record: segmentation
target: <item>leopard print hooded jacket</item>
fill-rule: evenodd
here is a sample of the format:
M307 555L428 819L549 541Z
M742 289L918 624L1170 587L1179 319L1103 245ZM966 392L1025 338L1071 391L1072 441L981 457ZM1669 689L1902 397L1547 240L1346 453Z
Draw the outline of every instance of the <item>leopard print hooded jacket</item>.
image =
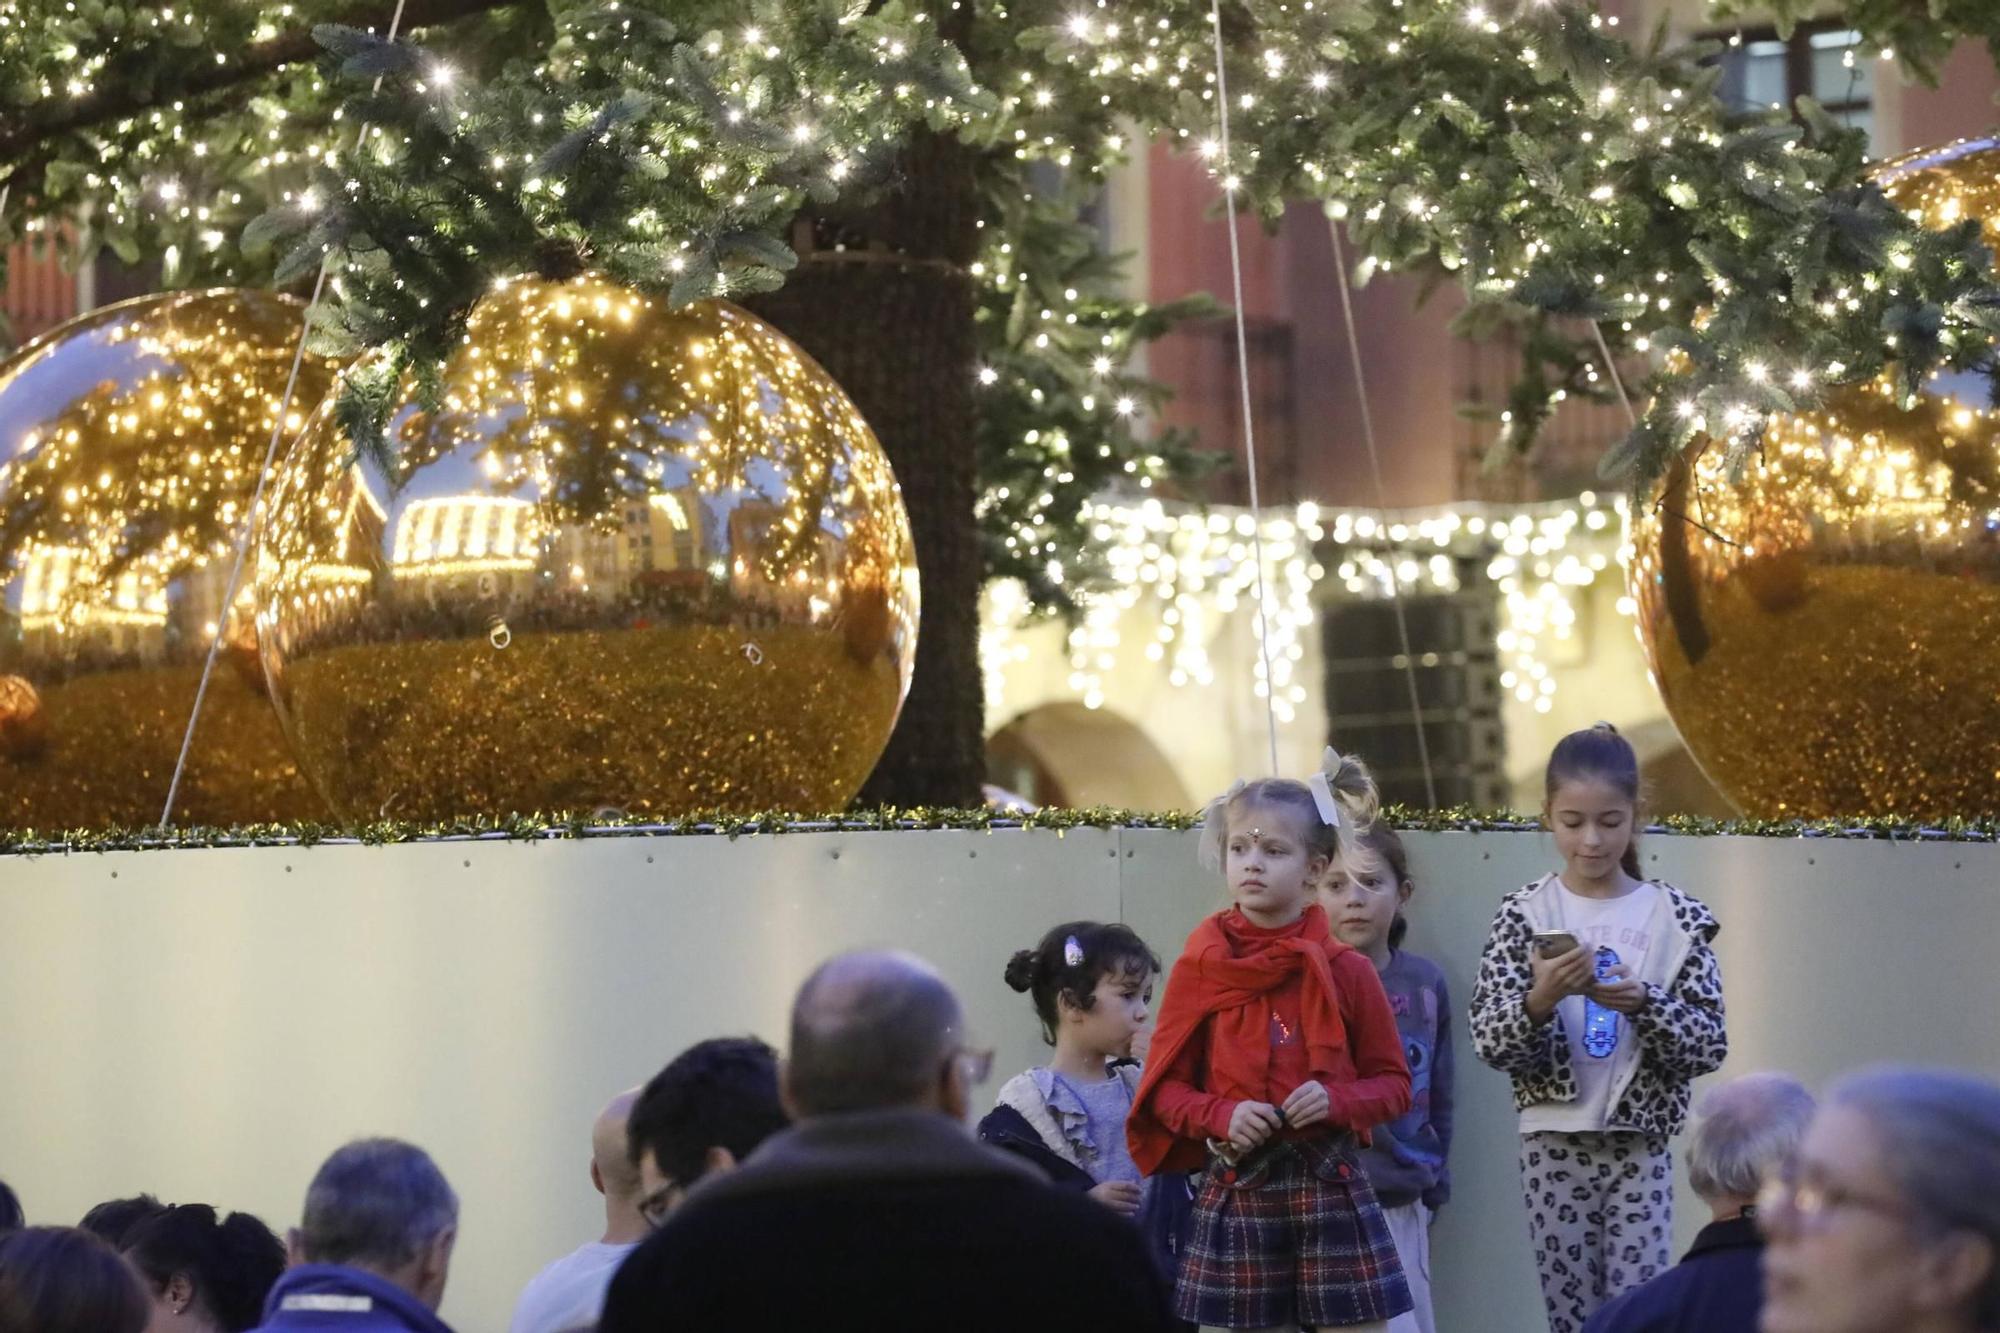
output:
M1721 928L1711 911L1698 900L1665 881L1652 881L1661 889L1668 918L1662 984L1647 983L1648 1004L1630 1019L1643 1057L1614 1105L1607 1127L1666 1137L1679 1133L1689 1116L1691 1079L1719 1068L1728 1053L1720 969L1710 944ZM1560 1013L1538 1028L1523 1007L1532 980L1528 960L1533 931L1553 921L1554 875L1509 894L1499 909L1483 953L1470 1010L1470 1036L1479 1059L1512 1077L1517 1110L1547 1102L1574 1101L1579 1091Z

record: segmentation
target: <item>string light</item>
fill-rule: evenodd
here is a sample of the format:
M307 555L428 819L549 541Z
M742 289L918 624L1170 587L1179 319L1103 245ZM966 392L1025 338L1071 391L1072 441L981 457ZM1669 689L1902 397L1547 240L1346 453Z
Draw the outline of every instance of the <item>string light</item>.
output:
M1266 577L1274 591L1271 636L1272 707L1282 722L1293 723L1310 693L1298 674L1306 639L1328 597L1366 600L1461 593L1469 581L1491 586L1503 616L1494 642L1501 659L1501 683L1519 703L1546 714L1558 693L1550 658L1574 642L1581 620L1579 597L1603 576L1619 577L1628 558L1625 499L1586 494L1575 501L1516 507L1469 504L1411 513L1324 509L1309 503L1263 520ZM1088 513L1094 536L1112 552L1107 586L1080 593L1082 615L1066 639L1068 692L1089 708L1102 707L1113 671L1139 669L1160 673L1176 689L1214 685L1218 669L1209 650L1228 625L1256 616L1252 517L1247 510L1216 508L1201 512L1151 501L1093 504ZM1026 634L1039 620L1031 600L1017 581L1001 580L989 585L982 609L981 652L989 710L1005 711L1014 673L1039 670ZM1252 667L1253 689L1262 699L1268 687L1260 661Z

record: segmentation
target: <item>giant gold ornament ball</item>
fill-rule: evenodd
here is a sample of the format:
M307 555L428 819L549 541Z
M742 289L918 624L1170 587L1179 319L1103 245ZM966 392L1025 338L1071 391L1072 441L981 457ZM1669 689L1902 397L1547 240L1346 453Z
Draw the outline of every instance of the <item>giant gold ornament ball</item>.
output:
M290 297L256 291L212 290L145 296L92 311L43 335L0 363L0 825L63 828L143 825L160 818L211 637L220 628L231 651L211 686L176 808L179 822L217 824L324 818L326 810L292 762L256 663L247 595L227 615L221 611L238 529L247 512L292 364L304 306ZM288 425L293 431L332 385L335 367L308 355L301 364Z
M431 413L406 399L390 421L394 457L358 461L326 405L279 472L256 560L260 641L281 718L303 768L343 816L432 818L556 810L674 814L702 808L827 810L848 802L881 754L908 687L917 639L918 587L908 520L887 458L848 397L803 351L746 311L716 301L673 312L665 303L588 274L564 283L525 278L501 284L475 307Z
M1630 584L1651 672L1675 725L1708 776L1749 816L1896 815L1929 819L2000 811L2000 476L2000 415L1984 407L1984 381L1939 378L1911 405L1887 382L1838 390L1822 410L1775 418L1738 475L1716 443L1698 439L1634 523ZM2000 233L2000 145L1987 140L1913 154L1879 169L1886 193L1933 226L1980 218L1990 242Z

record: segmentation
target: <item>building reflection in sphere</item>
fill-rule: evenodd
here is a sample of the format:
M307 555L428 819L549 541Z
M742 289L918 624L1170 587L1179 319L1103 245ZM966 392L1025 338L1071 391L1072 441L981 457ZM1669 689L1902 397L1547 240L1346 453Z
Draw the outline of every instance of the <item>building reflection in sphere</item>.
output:
M0 824L51 828L144 824L159 819L211 639L223 631L226 666L211 686L176 810L180 822L210 824L324 818L325 806L298 774L265 693L246 588L234 609L223 609L237 530L249 507L289 374L304 307L293 298L257 291L212 290L144 296L91 312L41 336L0 364L0 794ZM336 367L310 355L302 361L287 425L294 431L331 385ZM34 724L22 723L22 689L32 692Z
M880 755L908 687L917 637L917 580L907 519L886 457L847 396L806 354L747 312L717 301L678 311L589 274L568 282L505 282L475 308L433 413L406 399L391 421L391 457L359 460L327 410L310 423L279 476L259 548L257 593L264 657L284 724L306 771L344 816L421 818L555 809L670 814L702 808L834 810L851 798Z

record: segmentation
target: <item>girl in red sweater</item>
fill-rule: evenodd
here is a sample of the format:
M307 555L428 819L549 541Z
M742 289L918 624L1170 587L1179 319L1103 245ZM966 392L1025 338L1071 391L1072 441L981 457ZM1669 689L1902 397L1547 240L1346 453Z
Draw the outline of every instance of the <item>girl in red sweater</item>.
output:
M1353 1154L1370 1127L1395 1119L1410 1106L1410 1081L1395 1020L1370 959L1333 939L1312 887L1342 849L1341 831L1366 827L1376 813L1376 789L1361 763L1328 752L1327 769L1307 784L1278 778L1242 784L1209 806L1203 860L1222 872L1235 906L1204 920L1191 935L1170 976L1148 1062L1127 1124L1132 1157L1144 1173L1204 1170L1177 1279L1177 1314L1199 1324L1230 1329L1385 1328L1387 1319L1411 1309L1411 1300L1382 1211Z

